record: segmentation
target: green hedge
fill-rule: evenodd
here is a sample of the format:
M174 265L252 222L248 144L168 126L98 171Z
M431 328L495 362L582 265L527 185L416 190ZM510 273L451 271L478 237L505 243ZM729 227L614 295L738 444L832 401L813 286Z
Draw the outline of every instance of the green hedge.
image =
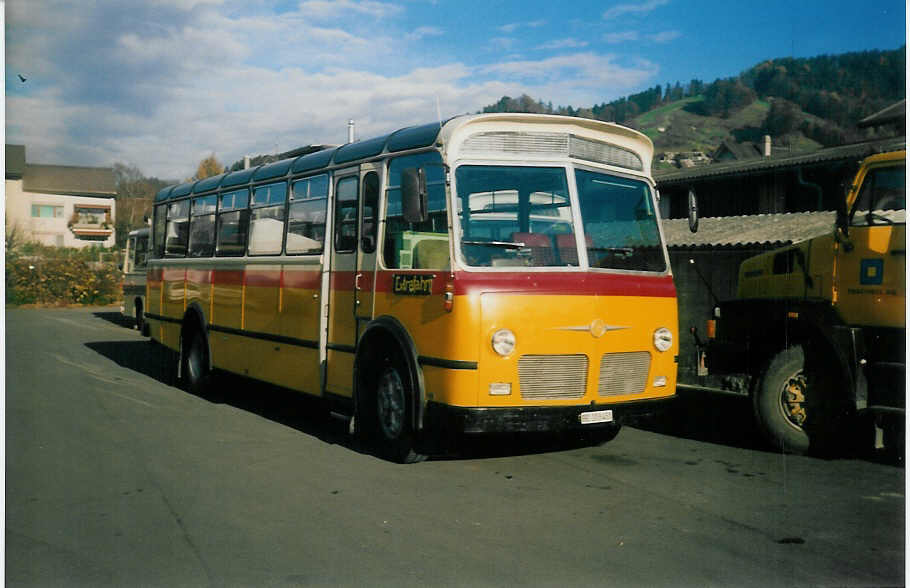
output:
M8 252L6 262L6 303L13 305L29 304L54 305L84 304L89 305L105 305L114 303L121 298L121 274L116 264L93 262L91 258L98 259L98 249L86 250L31 246L18 248L13 253Z

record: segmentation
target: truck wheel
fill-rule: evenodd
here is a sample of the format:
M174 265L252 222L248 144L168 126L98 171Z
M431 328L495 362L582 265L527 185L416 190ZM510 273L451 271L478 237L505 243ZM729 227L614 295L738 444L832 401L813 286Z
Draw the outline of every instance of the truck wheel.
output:
M412 427L412 393L401 361L391 354L386 354L378 364L372 375L375 379L372 391L371 398L365 399L369 408L367 417L372 421L372 433L379 445L382 455L393 461L400 463L415 463L425 460L426 456L415 451L415 437Z
M764 435L772 445L788 453L804 455L809 451L810 439L804 427L808 416L809 379L805 369L805 355L802 347L791 347L775 355L768 364L753 395L753 406L756 419Z

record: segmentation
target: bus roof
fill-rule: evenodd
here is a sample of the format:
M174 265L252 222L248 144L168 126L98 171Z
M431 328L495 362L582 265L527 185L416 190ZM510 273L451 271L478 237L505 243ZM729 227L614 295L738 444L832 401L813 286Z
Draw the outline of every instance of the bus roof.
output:
M328 148L272 163L167 187L159 191L155 198L156 203L212 190L282 177L289 173L296 174L349 163L378 156L382 153L394 153L431 146L441 139L446 142L464 127L484 124L511 123L537 124L545 123L554 127L569 127L586 129L596 132L606 132L620 139L621 146L642 156L644 170L649 171L654 147L649 138L640 132L613 123L567 116L514 113L490 113L455 117L447 120L403 128L389 134L340 146Z

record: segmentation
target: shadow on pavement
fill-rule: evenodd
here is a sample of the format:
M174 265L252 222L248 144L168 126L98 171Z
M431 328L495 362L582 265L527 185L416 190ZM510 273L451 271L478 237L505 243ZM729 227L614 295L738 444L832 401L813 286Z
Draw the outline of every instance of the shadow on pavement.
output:
M211 393L196 396L212 403L222 403L244 410L318 438L327 443L338 444L357 451L368 453L357 446L356 440L347 433L347 422L331 418L321 400L293 391L231 374L217 372L212 375ZM121 366L152 378L167 385L177 387L176 368L176 353L150 340L131 341L86 342L87 347Z
M682 390L678 390L676 397L665 410L660 413L639 419L634 426L640 429L683 438L747 449L770 450L756 426L753 418L750 398Z
M348 421L330 417L324 403L317 398L233 374L215 372L211 388L215 393L200 397L210 402L226 404L258 415L329 443L340 445L361 453L377 456L376 452L347 431ZM773 452L773 448L766 444L752 417L751 403L748 398L709 394L690 391L679 391L676 398L662 413L640 418L630 426L659 434L745 449ZM596 444L596 440L577 433L555 434L524 433L475 436L466 435L445 439L445 451L433 451L433 459L480 459L535 454L575 449ZM176 386L176 354L151 340L131 341L87 342L87 347L120 365L171 386ZM902 465L903 459L896 460L879 452L848 456L881 463ZM120 325L119 313L103 312L95 315Z
M101 311L97 312L92 312L93 316L107 321L116 325L131 329L135 328L135 320L131 317L124 316L122 313L114 311Z

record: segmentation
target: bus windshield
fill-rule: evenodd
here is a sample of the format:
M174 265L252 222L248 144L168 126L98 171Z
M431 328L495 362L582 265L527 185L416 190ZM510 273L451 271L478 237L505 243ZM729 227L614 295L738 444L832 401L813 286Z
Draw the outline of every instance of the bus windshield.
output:
M650 190L646 182L577 169L574 178L577 183L584 241L580 244L575 231L573 207L569 197L566 169L561 167L489 166L462 165L456 170L457 208L461 229L461 250L468 265L483 267L579 267L579 246L586 248L590 267L644 271L664 271L666 267Z

